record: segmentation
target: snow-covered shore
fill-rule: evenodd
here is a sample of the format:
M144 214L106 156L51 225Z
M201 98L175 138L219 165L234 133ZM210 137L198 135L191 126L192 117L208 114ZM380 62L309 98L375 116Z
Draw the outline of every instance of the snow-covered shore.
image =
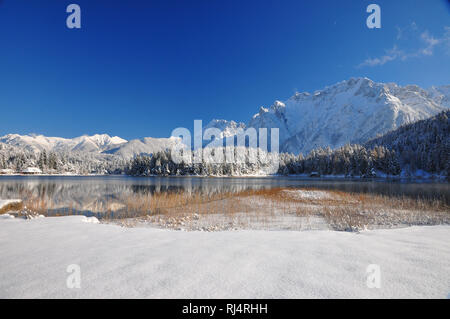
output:
M108 224L96 224L82 216L27 219L0 218L0 298L51 297L73 298L152 297L181 298L335 298L370 297L379 298L402 297L425 298L447 298L450 292L450 226L426 226L387 230L366 231L359 233L327 231L259 231L183 232L144 228L125 228ZM381 272L381 288L368 288L366 282L368 264L379 264ZM80 265L81 275L81 288L67 289L68 265Z
M0 209L2 209L2 208L7 206L8 205L14 204L18 204L22 202L20 199L12 199L4 200L0 199Z
M22 205L22 200L18 199L0 199L0 214L4 213L10 210L20 208Z
M202 178L206 179L215 178L221 179L226 178L246 178L250 179L255 178L268 178L266 179L281 178L288 179L290 178L315 181L322 180L351 181L376 181L383 182L390 181L413 182L439 182L444 183L450 181L445 175L432 174L422 171L418 171L409 175L403 171L401 175L390 175L378 173L376 177L367 178L359 176L346 176L341 174L335 175L322 175L319 177L311 177L310 174L290 174L286 175L278 174L252 174L230 175L147 175L143 176L120 174L102 174L98 173L86 174L80 174L67 172L65 173L59 173L25 174L18 173L6 174L0 174L0 178L10 178L19 177L24 178L47 177L114 177L149 178Z

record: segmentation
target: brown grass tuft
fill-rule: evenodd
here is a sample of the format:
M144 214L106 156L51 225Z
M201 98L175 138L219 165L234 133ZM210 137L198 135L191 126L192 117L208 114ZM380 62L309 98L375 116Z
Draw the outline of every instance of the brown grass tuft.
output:
M19 211L23 209L23 204L22 202L18 202L16 203L11 203L4 206L0 209L0 214L3 214L12 211Z

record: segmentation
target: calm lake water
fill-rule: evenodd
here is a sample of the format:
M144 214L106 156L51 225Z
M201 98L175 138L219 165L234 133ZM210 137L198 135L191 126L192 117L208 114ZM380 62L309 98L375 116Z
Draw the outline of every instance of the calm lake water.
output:
M92 215L93 213L100 213L120 211L123 200L131 195L147 195L156 192L189 191L207 194L226 192L237 192L248 189L275 188L275 187L314 188L329 190L340 190L346 192L380 194L391 196L405 196L413 198L442 199L450 205L450 184L445 182L424 182L373 180L314 179L310 179L295 177L267 177L243 178L235 177L213 178L189 177L145 177L109 176L86 176L81 177L61 176L0 176L0 199L9 199L17 198L24 199L36 198L45 199L52 208L49 214L67 211L78 214Z

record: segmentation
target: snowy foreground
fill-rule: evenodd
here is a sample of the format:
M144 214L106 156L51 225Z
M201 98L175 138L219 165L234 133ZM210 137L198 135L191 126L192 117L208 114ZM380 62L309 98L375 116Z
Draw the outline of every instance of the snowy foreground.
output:
M352 233L331 231L252 231L188 232L143 228L125 228L108 224L96 224L94 219L76 216L24 220L0 215L0 298L50 297L77 298L143 297L184 298L377 298L403 297L424 298L448 298L450 291L450 226L426 226ZM381 271L381 288L368 288L366 270L369 264L378 264ZM80 266L81 288L68 288L66 281L71 274L66 271L73 264Z

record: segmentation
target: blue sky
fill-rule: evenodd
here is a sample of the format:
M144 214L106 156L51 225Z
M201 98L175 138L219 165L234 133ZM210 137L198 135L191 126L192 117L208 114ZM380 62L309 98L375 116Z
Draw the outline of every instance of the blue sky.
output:
M418 85L426 88L432 85L450 84L450 4L445 0L403 1L340 1L192 0L128 1L96 0L0 0L0 135L11 133L35 133L51 136L74 137L84 134L107 133L128 139L149 136L160 137L169 136L173 129L180 126L192 128L194 118L207 122L215 117L246 122L262 106L269 106L276 99L285 100L298 91L313 91L351 77L366 76L376 81ZM366 6L375 2L381 6L381 29L367 29L366 24ZM66 8L72 2L81 6L81 29L68 29L65 22L67 17Z

